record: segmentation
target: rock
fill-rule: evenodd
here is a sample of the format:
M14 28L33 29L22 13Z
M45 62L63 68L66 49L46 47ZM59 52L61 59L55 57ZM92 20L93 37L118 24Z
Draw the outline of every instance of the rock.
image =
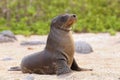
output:
M7 42L14 42L14 40L10 38L4 36L0 34L0 43Z
M7 57L3 58L0 60L5 61L14 60L12 59L14 58Z
M11 39L17 40L17 39L13 33L14 32L12 32L9 30L4 30L6 31L2 31L0 34L1 34L6 37L13 38Z
M21 45L39 45L46 44L46 42L44 41L25 41L20 44Z
M0 43L7 42L14 42L16 39L17 41L17 39L14 34L10 31L8 30L6 30L0 33Z
M9 71L21 71L21 70L20 66L17 66L13 67L9 67L11 68L7 70Z
M93 50L90 44L87 43L83 41L76 41L75 44L75 51L78 53L88 53L93 52Z

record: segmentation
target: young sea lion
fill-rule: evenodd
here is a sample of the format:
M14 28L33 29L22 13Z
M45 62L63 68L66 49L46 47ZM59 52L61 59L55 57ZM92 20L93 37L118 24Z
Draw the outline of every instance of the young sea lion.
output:
M56 17L52 20L50 28L50 32L48 36L47 43L45 48L42 52L38 52L31 55L29 55L24 58L23 59L21 63L21 69L23 73L29 73L46 74L56 74L58 75L68 73L72 71L70 70L83 71L91 71L91 69L85 69L79 68L73 56L74 56L74 42L72 36L71 25L76 22L77 19L75 14L62 14L64 15L60 15Z

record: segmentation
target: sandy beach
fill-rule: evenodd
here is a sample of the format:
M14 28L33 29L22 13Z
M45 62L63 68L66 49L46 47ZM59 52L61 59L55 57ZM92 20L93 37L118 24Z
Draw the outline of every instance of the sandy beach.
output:
M87 54L85 54L75 53L75 58L80 67L93 69L93 71L79 72L73 71L72 73L59 76L53 75L47 75L29 74L24 74L20 71L8 71L9 68L13 66L19 66L21 61L24 56L43 50L45 46L43 43L43 45L25 46L20 45L21 42L24 41L42 41L46 41L47 37L45 34L45 36L33 35L29 37L25 37L21 35L16 35L18 41L11 43L0 43L0 80L120 80L120 33L118 33L114 36L112 36L107 33L98 33L100 34L87 33L81 34L83 33L79 34L73 34L74 40L76 41L81 40L79 41L84 41L90 44L93 48L94 52Z

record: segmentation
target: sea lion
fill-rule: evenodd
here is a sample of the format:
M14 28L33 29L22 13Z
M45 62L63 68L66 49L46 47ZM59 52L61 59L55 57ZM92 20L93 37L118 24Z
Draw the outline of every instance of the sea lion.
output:
M50 30L47 40L46 46L44 50L42 52L38 52L31 55L29 55L23 58L22 62L21 63L21 69L23 73L29 73L46 74L56 74L58 75L68 73L72 71L70 70L83 71L90 71L93 69L83 69L79 67L78 66L73 56L74 56L74 42L72 36L71 25L76 22L77 19L75 14L64 14L60 15L54 18L51 23Z

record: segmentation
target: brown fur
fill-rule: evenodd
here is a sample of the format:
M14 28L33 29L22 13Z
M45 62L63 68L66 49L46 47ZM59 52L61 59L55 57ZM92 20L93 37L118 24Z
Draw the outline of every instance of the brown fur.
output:
M76 23L76 15L72 14L62 14L64 15L60 15L54 18L51 23L50 33L49 33L46 46L44 50L42 52L38 52L31 55L29 55L24 58L23 59L21 63L21 69L23 73L29 73L46 74L56 74L58 75L67 73L71 72L71 68L73 70L79 71L84 70L91 70L89 69L83 69L79 68L74 58L73 59L74 53L74 42L72 37L71 26L75 21Z

